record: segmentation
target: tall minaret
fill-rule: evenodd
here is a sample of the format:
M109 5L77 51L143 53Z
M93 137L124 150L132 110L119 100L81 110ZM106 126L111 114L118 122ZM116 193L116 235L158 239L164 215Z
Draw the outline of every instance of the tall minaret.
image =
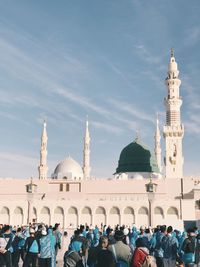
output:
M86 121L86 126L84 142L83 159L83 169L84 179L89 179L90 177L90 173L91 169L90 164L90 137L88 125L89 124L88 122L88 118Z
M158 113L157 115L156 126L156 130L154 138L155 140L155 148L154 150L158 166L160 173L162 172L161 156L161 146L160 142L161 138L159 126L159 122Z
M179 74L177 63L176 63L173 49L171 49L171 56L168 68L168 74L165 82L167 89L168 94L165 98L166 116L166 124L163 129L163 133L165 140L165 172L166 178L182 178L183 174L183 163L184 161L182 153L182 141L184 133L184 127L182 123L181 124L181 119L180 108L182 104L182 101L179 95L179 88L181 84L181 80L178 78Z
M46 128L46 121L44 121L43 126L43 131L41 137L41 142L40 159L40 164L38 168L39 174L39 179L46 179L47 177L48 168L47 163L47 140L48 140Z

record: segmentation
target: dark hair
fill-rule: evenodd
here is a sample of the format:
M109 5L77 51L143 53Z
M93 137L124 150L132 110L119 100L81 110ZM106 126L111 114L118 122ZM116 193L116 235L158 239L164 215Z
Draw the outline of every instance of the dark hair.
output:
M114 237L116 241L122 241L124 236L124 234L122 230L116 230L115 233Z
M167 233L171 233L173 230L172 226L168 226L167 229Z
M166 231L166 225L162 225L161 227L160 225L160 230L162 233Z
M106 236L101 236L99 240L99 246L102 247L102 243L104 243L106 239L108 242L108 237Z
M20 228L21 227L17 228L17 232L21 232L23 230Z
M195 233L195 229L193 228L188 228L187 231L187 233Z
M5 225L2 230L3 234L4 233L9 230L10 230L10 226L9 225Z
M136 247L147 247L148 249L148 238L146 237L140 237L136 240L135 245L136 243Z

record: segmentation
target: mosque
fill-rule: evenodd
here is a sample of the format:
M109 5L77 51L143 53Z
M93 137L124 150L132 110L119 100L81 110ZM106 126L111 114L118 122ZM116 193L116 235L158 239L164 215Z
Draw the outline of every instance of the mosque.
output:
M200 218L200 190L198 178L183 177L183 167L184 161L182 149L182 144L184 133L184 126L181 122L181 110L182 100L179 94L180 83L178 66L172 50L166 79L167 95L164 99L166 111L166 122L163 128L163 135L165 142L164 166L162 166L161 148L160 144L161 136L158 118L155 133L155 147L153 152L137 138L123 149L120 154L118 163L112 179L103 179L91 178L90 153L90 137L88 121L86 123L83 154L83 167L71 157L65 159L57 165L51 177L47 177L48 168L47 161L47 135L46 122L44 122L41 139L40 162L38 169L40 177L32 179L0 179L0 223L15 225L26 224L30 222L41 222L52 225L59 222L63 228L74 228L81 224L96 225L109 225L124 224L128 226L134 224L138 227L142 225L153 226L160 224L172 225L179 228L183 228L184 223L189 221L197 222Z

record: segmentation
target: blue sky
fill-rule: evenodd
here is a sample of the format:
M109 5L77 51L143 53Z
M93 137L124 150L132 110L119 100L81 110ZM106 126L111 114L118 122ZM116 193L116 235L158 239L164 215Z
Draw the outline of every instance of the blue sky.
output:
M163 99L166 95L166 89L164 84L170 55L170 48L174 46L176 62L178 62L182 83L180 93L183 99L182 114L182 120L185 126L184 147L184 175L200 175L200 159L199 154L200 132L200 92L199 88L200 82L200 0L195 0L191 2L183 0L172 1L164 0L141 1L137 0L104 0L98 1L90 0L28 1L24 0L18 1L0 0L0 119L1 123L0 134L0 177L19 177L26 178L39 176L37 169L39 162L40 140L43 119L47 118L48 142L48 163L50 176L57 164L70 154L77 162L82 163L83 139L86 115L90 122L91 144L91 157L92 175L98 177L111 177L117 166L121 149L135 139L138 130L143 142L153 150L156 113L159 112L161 123L161 131L165 121L165 111ZM164 157L164 145L162 152Z

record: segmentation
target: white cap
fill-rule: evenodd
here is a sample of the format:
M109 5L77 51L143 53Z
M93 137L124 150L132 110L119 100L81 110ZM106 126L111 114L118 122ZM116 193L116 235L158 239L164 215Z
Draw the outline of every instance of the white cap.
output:
M124 235L128 235L129 233L129 229L127 228L126 227L123 231Z
M47 235L47 233L46 229L42 229L41 234L43 235Z

